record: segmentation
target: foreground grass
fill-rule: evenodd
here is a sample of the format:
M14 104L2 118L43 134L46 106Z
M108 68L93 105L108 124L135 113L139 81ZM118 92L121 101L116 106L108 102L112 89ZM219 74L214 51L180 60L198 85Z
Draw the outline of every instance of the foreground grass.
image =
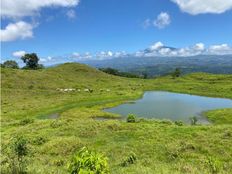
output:
M217 97L232 98L232 75L214 75L198 73L175 79L168 77L149 80L120 78L108 75L82 65L66 64L61 66L40 71L16 70L2 69L2 128L2 160L1 164L3 173L7 167L5 160L7 156L5 152L9 147L12 138L23 134L29 141L30 153L27 157L30 162L28 169L29 173L67 173L67 163L74 152L85 146L97 151L108 157L111 173L232 173L232 138L231 109L211 111L207 113L208 118L216 125L200 126L192 126L188 125L178 126L169 121L147 120L141 120L135 123L126 123L125 121L112 119L107 120L95 118L113 118L118 116L100 111L102 108L116 105L122 102L140 97L144 90L163 90ZM121 163L132 152L137 155L137 163L122 168ZM81 92L64 93L56 90L58 88L72 88L81 89ZM38 119L48 117L53 113L59 113L59 119ZM86 88L93 89L93 93L87 93L82 90ZM34 120L23 125L25 117Z

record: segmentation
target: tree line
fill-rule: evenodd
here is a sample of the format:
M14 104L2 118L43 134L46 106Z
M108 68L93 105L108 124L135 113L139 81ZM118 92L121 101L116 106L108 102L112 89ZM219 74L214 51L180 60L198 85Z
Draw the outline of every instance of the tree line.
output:
M99 68L99 70L104 72L110 74L123 77L134 78L147 78L147 74L143 73L145 74L139 75L134 74L127 72L122 72L116 69L111 68L107 67L109 68Z

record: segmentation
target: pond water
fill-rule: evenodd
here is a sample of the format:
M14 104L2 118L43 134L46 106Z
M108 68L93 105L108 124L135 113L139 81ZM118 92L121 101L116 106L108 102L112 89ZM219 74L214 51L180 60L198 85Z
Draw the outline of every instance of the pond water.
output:
M123 116L127 116L129 114L134 114L139 117L148 118L165 119L169 119L174 121L176 120L180 120L186 123L190 123L190 117L195 116L198 118L198 123L205 124L209 123L202 113L209 110L225 108L232 108L232 100L228 99L218 98L206 97L193 95L176 93L161 91L149 91L145 92L142 98L132 103L121 104L121 105L111 108L104 109L104 111L119 114Z

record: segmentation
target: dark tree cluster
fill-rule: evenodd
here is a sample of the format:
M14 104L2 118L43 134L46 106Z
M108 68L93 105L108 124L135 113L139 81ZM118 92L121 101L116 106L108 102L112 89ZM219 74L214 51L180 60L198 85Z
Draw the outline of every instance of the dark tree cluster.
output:
M19 67L16 61L12 60L8 60L4 62L1 66L5 68L7 68L18 69Z
M25 69L39 69L43 68L43 65L38 63L39 62L39 58L38 58L37 54L33 53L29 54L26 54L23 56L21 58L26 65L24 68Z
M25 55L21 57L21 60L27 65L22 68L24 69L33 69L31 70L41 69L45 67L41 64L39 64L39 58L36 53L33 53L29 54L25 54ZM18 69L19 67L17 62L13 60L9 60L5 61L2 65L1 63L1 67L7 68Z
M140 78L142 77L137 75L135 74L134 74L126 72L121 72L116 69L110 68L100 68L99 70L104 72L110 74L118 76L126 77L131 78ZM146 76L141 76L143 77L147 78L147 74Z
M178 68L177 67L174 71L174 72L171 73L171 75L173 78L180 77L181 73L181 70Z

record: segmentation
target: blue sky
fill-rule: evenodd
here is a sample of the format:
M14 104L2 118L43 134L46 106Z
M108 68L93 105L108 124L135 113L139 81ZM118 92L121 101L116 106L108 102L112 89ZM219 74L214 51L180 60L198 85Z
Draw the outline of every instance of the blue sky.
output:
M167 56L174 54L167 50L160 50L164 45L179 48L175 55L184 55L188 51L187 55L198 54L232 54L232 4L231 0L207 0L203 1L199 0L143 0L70 0L43 0L39 1L31 0L23 0L16 2L12 5L13 0L3 0L1 12L2 19L1 32L1 56L2 60L11 59L19 60L19 57L26 52L36 52L45 63L56 57L65 61L68 57L76 58L103 57L112 57L116 55L137 54L141 55L143 50L147 48L153 49L153 55L160 54Z

